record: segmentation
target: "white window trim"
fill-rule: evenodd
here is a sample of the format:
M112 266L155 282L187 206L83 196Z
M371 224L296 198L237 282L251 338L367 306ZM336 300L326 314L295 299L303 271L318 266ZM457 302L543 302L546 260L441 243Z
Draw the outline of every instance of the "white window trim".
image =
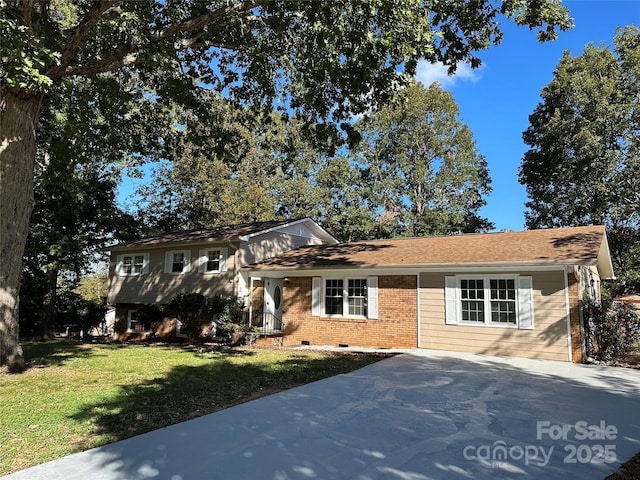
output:
M149 253L135 252L137 253L127 253L121 254L116 256L116 274L119 276L137 276L149 273ZM143 267L141 272L134 272L133 268L136 256L143 256ZM124 257L132 257L132 273L124 273Z
M136 330L131 328L132 313L133 314L138 312L138 310L132 309L128 310L127 319L127 332L130 333L137 333L141 334L143 333L147 333L151 330Z
M172 275L181 275L190 271L191 263L191 259L190 250L173 250L165 253L165 273ZM183 270L180 272L172 272L173 258L174 254L184 254L184 261Z
M203 249L199 251L198 272L206 274L216 274L221 273L227 271L228 247L211 247L211 248ZM219 251L220 255L219 270L207 270L208 258L208 254L212 251Z
M452 325L491 328L523 329L529 330L534 328L533 302L532 277L517 274L477 275L470 275L462 274L458 275L445 277L445 324ZM514 280L516 297L515 301L516 307L516 324L491 322L491 315L490 280L505 280ZM461 280L483 280L485 293L484 304L485 322L462 321Z
M317 316L323 318L367 319L372 320L378 318L378 277L374 276L358 276L338 277L332 276L330 277L313 277L312 282L312 316ZM363 279L367 280L367 294L366 298L367 304L367 315L349 315L348 300L348 280L361 280ZM343 314L327 314L325 309L326 301L326 282L332 280L343 280L343 293L342 297L343 303Z

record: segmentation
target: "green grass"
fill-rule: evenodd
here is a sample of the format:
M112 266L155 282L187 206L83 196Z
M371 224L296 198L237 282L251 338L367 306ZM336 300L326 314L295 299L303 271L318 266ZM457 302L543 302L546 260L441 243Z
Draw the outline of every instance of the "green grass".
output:
M272 393L338 374L348 372L380 360L384 356L358 355L277 349L235 349L217 350L160 345L87 344L70 341L23 344L26 359L31 367L24 373L16 375L0 374L0 476L76 452L105 444L210 413Z

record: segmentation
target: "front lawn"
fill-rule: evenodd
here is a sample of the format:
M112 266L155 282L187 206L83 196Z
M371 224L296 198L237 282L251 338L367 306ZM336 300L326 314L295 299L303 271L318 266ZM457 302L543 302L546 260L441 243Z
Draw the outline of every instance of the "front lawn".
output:
M210 413L266 395L324 378L354 370L383 359L383 355L332 353L259 348L215 350L209 348L156 345L87 344L70 341L23 344L26 360L32 366L25 373L17 375L0 374L0 476L76 452L88 449Z

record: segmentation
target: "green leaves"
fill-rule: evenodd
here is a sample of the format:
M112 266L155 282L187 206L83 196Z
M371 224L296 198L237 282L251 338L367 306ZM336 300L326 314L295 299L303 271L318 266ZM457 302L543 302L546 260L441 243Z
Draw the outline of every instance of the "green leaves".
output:
M485 203L483 197L491 191L486 162L477 152L471 131L458 118L458 107L450 93L443 91L436 83L427 88L415 83L401 92L397 100L359 123L364 139L359 151L361 165L369 172L371 189L381 219L388 220L388 235L416 236L476 231L490 228L490 222L478 216L478 211Z
M30 29L10 18L3 16L0 19L0 30L2 37L0 44L0 57L3 68L0 72L0 84L5 83L8 87L22 90L26 92L37 92L47 90L52 84L52 80L43 73L60 58L60 54L49 48L42 47Z
M640 28L628 27L619 31L614 39L615 49L605 46L587 45L581 55L573 57L567 52L557 66L553 79L542 91L543 100L529 117L530 126L523 134L523 139L530 148L524 155L519 174L519 181L526 186L529 197L526 219L529 227L571 226L597 224L607 224L616 275L629 284L624 288L638 288L637 280L640 263L632 253L637 247L637 233L640 228L640 176L640 142L637 135L640 130L640 88L636 77L640 69Z

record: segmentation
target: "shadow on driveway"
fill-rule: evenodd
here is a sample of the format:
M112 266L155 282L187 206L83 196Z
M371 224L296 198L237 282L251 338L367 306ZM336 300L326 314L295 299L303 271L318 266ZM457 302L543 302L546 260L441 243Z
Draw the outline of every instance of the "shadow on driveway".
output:
M159 479L176 480L199 479L395 479L399 480L462 479L601 479L615 471L618 465L640 450L640 371L554 362L427 351L418 351L393 357L348 374L344 374L240 405L223 411L61 459L4 477L8 479Z

